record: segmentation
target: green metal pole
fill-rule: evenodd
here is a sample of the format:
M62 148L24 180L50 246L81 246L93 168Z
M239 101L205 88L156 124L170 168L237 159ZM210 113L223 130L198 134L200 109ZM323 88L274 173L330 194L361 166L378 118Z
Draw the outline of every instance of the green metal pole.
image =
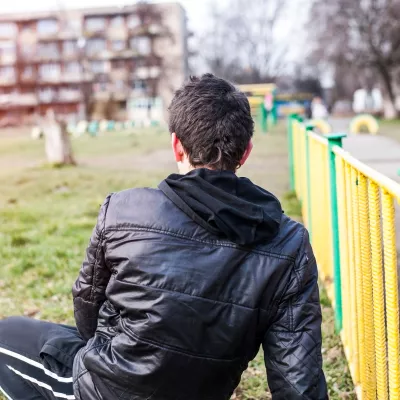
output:
M293 138L293 121L297 119L297 115L295 114L291 114L293 115L290 115L287 121L287 132L288 148L289 170L289 178L290 190L294 192L295 186L294 163L294 159Z
M308 228L311 244L312 242L312 224L311 226L312 219L312 215L311 192L311 184L312 186L311 178L310 159L310 155L309 132L312 132L314 128L313 124L310 123L306 125L306 136L305 141L306 139L306 177L307 199L307 230Z
M276 89L274 89L272 93L273 97L273 101L272 112L271 117L272 115L272 122L274 126L277 125L278 119L277 111L276 98Z
M267 133L268 131L267 110L266 112L266 110L263 103L260 103L259 109L259 113L260 123L262 133Z
M337 332L340 332L342 328L342 301L341 280L340 257L339 227L338 214L337 183L337 178L335 160L336 156L332 149L336 146L342 147L342 140L347 134L333 134L324 136L328 139L328 151L329 167L330 185L331 207L332 240L333 250L333 264L335 303L335 327Z

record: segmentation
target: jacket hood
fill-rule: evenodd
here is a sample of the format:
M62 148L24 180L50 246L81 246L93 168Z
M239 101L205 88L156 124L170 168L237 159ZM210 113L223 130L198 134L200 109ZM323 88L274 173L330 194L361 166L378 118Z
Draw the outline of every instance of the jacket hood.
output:
M249 179L237 177L235 173L228 171L217 171L201 168L192 171L186 175L172 174L159 185L160 190L178 207L197 223L212 233L226 238L240 245L253 245L269 241L278 234L282 213L281 205L276 197L269 192L253 184Z

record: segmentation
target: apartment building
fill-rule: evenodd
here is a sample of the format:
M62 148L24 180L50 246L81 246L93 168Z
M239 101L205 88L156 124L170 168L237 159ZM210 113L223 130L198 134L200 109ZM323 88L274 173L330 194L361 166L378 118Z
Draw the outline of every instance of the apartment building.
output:
M139 108L156 106L165 109L175 91L188 75L186 13L179 3L163 3L159 4L140 4L124 7L114 7L73 10L62 10L54 12L9 14L0 16L0 125L5 122L32 123L36 114L43 114L51 107L57 115L72 123L84 117L99 119L106 117L109 102L113 102L117 112L116 119L134 118Z

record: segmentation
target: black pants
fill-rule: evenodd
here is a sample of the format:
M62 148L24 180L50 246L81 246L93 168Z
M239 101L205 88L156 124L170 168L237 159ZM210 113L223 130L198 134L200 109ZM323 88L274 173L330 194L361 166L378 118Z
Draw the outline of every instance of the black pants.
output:
M72 371L74 357L80 348L85 345L76 328L20 317L14 317L0 321L0 392L8 399L16 400L69 399L74 399Z

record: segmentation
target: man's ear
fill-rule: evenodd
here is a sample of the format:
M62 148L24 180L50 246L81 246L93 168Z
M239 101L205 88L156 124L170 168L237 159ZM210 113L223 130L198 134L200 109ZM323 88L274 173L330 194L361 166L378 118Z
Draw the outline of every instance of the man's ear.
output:
M250 155L253 148L253 145L252 140L250 140L244 153L240 161L240 164L241 166L245 164L246 161Z
M172 133L171 136L171 143L175 159L176 162L182 162L185 154L183 147L180 141L176 135L176 133Z

